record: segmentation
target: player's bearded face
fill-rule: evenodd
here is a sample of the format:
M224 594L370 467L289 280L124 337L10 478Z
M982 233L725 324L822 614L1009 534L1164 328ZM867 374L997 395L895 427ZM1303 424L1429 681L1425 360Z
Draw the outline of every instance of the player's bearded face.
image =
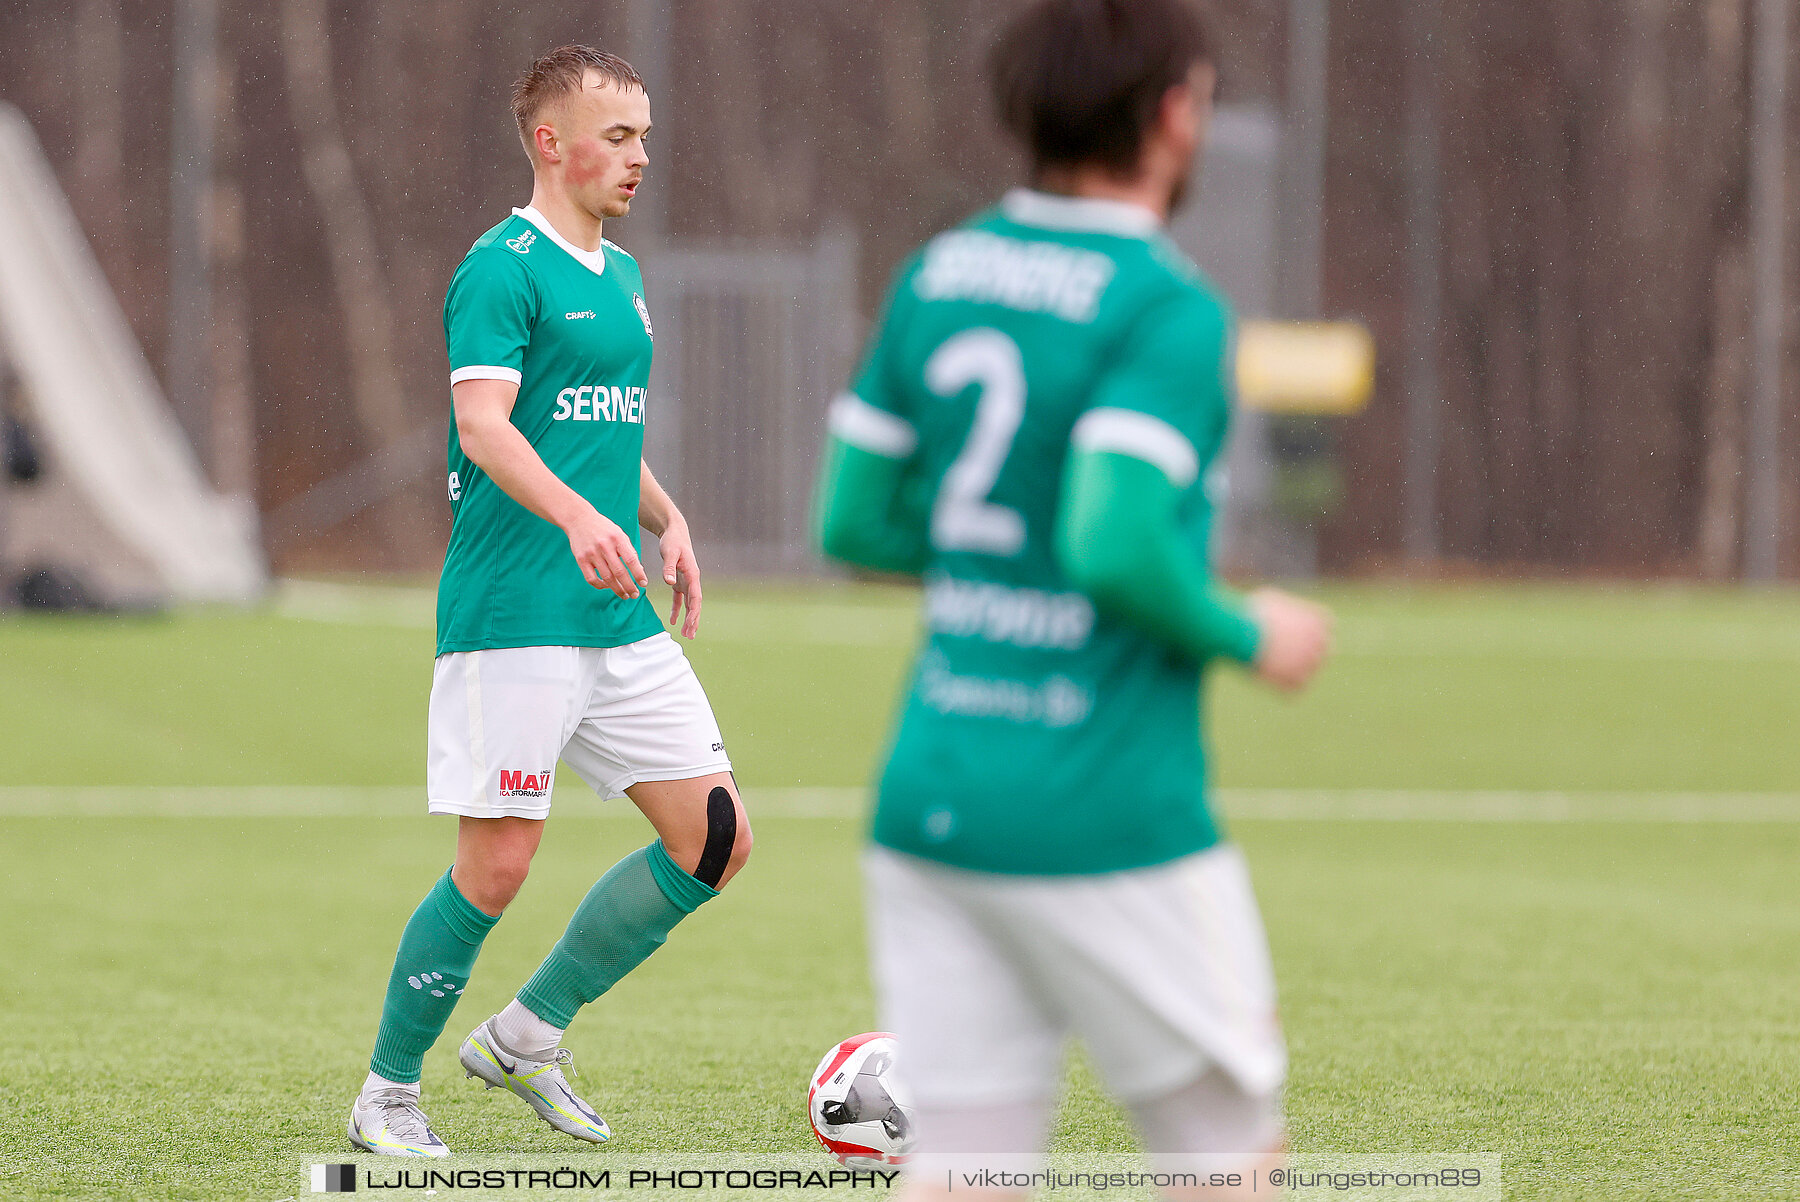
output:
M649 99L642 89L619 89L592 77L592 83L568 99L562 123L566 126L559 139L564 153L563 182L571 199L592 214L603 219L625 216L648 163L645 141L650 127Z
M1216 68L1206 63L1200 63L1193 68L1187 81L1188 98L1177 118L1173 132L1181 155L1181 168L1176 174L1170 189L1169 212L1174 213L1187 199L1189 180L1193 177L1210 123L1217 84Z

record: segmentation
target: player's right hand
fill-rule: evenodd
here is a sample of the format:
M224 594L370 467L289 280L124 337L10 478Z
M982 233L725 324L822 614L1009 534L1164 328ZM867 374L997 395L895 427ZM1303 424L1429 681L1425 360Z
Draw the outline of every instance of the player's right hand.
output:
M630 539L622 529L590 506L587 511L566 527L572 553L589 584L597 588L609 589L622 599L635 599L649 582Z
M1284 691L1297 691L1306 686L1322 665L1330 649L1333 619L1329 609L1278 589L1264 588L1256 591L1248 598L1251 614L1260 631L1259 647L1253 666L1256 675L1274 687Z

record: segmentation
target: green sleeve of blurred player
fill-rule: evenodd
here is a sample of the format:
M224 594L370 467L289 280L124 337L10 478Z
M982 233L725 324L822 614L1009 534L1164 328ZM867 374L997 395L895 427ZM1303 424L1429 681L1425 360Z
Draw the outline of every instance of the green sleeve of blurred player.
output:
M815 538L824 556L864 569L915 577L923 574L931 555L926 504L919 494L928 484L910 470L920 441L917 429L906 410L904 389L897 387L891 357L894 329L903 324L908 302L903 273L886 300L872 340L849 391L838 397L830 407L824 464L815 501Z
M1240 598L1216 584L1181 532L1176 515L1182 493L1158 466L1126 454L1072 450L1064 479L1055 535L1057 562L1070 581L1093 600L1097 608L1200 661L1223 655L1247 664L1256 656L1259 632Z
M904 497L905 461L860 448L834 436L828 440L817 505L816 529L819 546L826 556L852 565L883 572L917 576L923 572L929 555L926 526L920 507L908 505Z

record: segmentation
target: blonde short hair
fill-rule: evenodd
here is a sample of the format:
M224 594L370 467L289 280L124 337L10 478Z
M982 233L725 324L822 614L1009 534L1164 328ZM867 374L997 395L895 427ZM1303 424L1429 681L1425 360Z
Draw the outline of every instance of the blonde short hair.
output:
M591 71L621 90L629 88L646 89L643 80L631 65L619 57L586 45L566 45L552 50L536 59L513 86L512 109L522 140L529 151L532 145L532 131L545 105L583 86L587 73Z

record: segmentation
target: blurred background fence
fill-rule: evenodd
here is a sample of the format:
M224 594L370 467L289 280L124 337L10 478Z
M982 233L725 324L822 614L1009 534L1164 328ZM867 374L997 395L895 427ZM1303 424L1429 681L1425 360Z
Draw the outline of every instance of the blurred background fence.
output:
M450 273L473 239L529 196L529 173L506 107L511 80L537 52L576 39L624 52L650 80L656 131L646 193L607 233L643 261L659 340L649 452L717 562L738 570L804 568L804 511L821 416L896 263L926 235L986 204L1017 177L1021 163L993 127L982 54L1016 0L613 0L510 7L455 0L0 0L0 97L28 118L212 485L260 518L260 540L277 570L430 571L447 530L439 470L449 402L439 309ZM1234 547L1243 561L1269 569L1791 577L1800 566L1791 276L1794 216L1781 187L1793 146L1786 0L1219 0L1223 111L1198 197L1173 231L1252 316L1354 318L1374 332L1379 362L1373 401L1354 418L1249 418L1234 454ZM31 405L13 387L9 409L29 434ZM21 521L0 522L16 558Z

